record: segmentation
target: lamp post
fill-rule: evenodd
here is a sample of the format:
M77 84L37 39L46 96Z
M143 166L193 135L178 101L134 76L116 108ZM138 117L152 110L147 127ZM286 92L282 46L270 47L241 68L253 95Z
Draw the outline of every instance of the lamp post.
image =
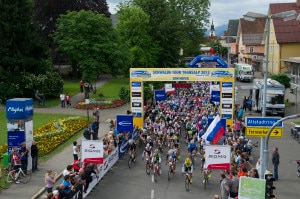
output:
M229 34L230 28L228 28L227 33L227 45L228 49L227 47L228 52L227 54L228 68L230 65L230 47L229 38Z
M264 86L266 86L267 85L268 71L269 44L270 30L270 23L271 19L282 19L285 21L296 19L298 13L294 10L290 10L292 11L288 11L269 15L261 14L260 13L248 12L244 15L243 16L244 19L248 21L255 21L255 19L266 19L267 21L266 44L266 59L264 75ZM264 180L264 176L268 163L268 155L267 157L268 151L264 149L266 149L265 142L265 137L261 137L260 157L261 161L260 172L260 178ZM264 89L263 98L263 102L262 117L266 117L266 105L267 91L268 90Z

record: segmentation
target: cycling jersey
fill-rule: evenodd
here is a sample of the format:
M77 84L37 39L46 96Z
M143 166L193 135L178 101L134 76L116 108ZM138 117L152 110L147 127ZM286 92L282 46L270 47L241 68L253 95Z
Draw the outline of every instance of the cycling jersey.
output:
M131 144L133 145L129 145L129 150L134 150L135 152L136 148L136 143Z

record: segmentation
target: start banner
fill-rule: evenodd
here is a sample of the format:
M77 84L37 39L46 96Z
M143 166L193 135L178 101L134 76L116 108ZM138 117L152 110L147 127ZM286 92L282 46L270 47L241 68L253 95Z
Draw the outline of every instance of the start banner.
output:
M84 163L88 163L103 164L103 151L104 151L103 147L103 143L102 141L94 140L82 140L82 146L81 154L82 160Z
M230 156L231 148L230 146L222 145L210 145L205 147L205 160L207 169L218 170L230 170Z

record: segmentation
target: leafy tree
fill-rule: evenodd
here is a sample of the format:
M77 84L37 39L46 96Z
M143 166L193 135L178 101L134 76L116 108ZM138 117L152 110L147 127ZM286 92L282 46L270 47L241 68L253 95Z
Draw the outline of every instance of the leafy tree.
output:
M129 102L130 100L130 87L128 86L122 86L119 91L119 95L120 99L125 100L123 101Z
M291 87L290 81L292 80L285 74L282 73L278 74L273 74L268 77L277 81L283 85L284 85L286 89Z
M0 30L0 98L3 103L7 99L17 97L32 97L33 90L29 91L25 91L25 86L22 82L24 72L25 73L34 75L45 74L54 67L48 57L48 53L46 45L42 42L36 33L36 28L32 22L32 0L17 0L13 1L3 0L0 3L0 19L1 21ZM57 76L58 81L62 79Z
M111 20L107 18L102 14L97 14L91 11L82 11L77 12L73 11L61 16L58 18L57 31L53 34L53 38L56 44L58 45L57 50L63 52L68 58L71 63L78 65L79 69L82 73L82 80L86 82L93 82L96 78L97 74L108 73L115 72L112 74L117 75L119 71L122 67L120 67L121 60L126 58L121 55L122 49L122 45L119 45L119 40L115 30L113 29Z
M145 67L149 68L156 67L157 65L158 44L154 41L150 37L149 33L151 29L149 25L149 16L144 13L142 9L136 6L123 6L118 13L119 22L116 27L116 30L119 32L122 43L126 43L130 50L130 63L127 68L124 68L125 72L128 73L129 68Z

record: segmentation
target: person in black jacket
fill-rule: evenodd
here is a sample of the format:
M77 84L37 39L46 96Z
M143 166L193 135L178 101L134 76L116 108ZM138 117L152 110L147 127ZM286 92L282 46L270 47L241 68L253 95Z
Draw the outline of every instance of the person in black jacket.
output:
M37 145L35 141L33 141L32 144L31 149L32 165L32 172L37 171L39 171L38 167L37 169L38 161L38 150L39 152Z
M86 168L84 170L83 174L81 175L81 179L83 180L85 185L84 188L84 193L86 193L89 186L89 184L93 179L92 174L94 173L97 177L96 168L95 164L91 163L89 164L88 164Z

